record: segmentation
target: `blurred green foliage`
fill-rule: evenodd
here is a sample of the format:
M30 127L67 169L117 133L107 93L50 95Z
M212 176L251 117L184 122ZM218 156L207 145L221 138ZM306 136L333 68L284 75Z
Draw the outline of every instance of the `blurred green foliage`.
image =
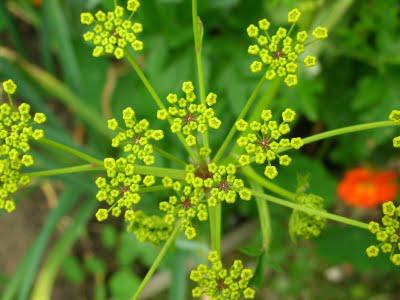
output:
M304 136L325 130L353 124L386 119L389 111L400 106L400 7L397 0L349 0L345 1L311 0L217 0L201 0L199 4L199 14L204 25L204 64L207 90L218 92L220 100L217 110L223 122L223 128L211 138L211 144L214 148L218 146L258 80L248 69L250 58L246 55L248 43L244 28L263 17L267 17L277 26L285 21L287 11L297 5L305 14L300 27L307 28L312 22L322 26L328 18L335 4L344 10L342 18L330 31L330 37L320 53L318 67L302 75L299 84L295 89L280 88L268 106L278 111L288 106L298 111L301 116L295 131ZM41 67L65 84L93 113L104 114L104 107L117 117L125 106L133 106L140 115L151 120L155 127L166 126L155 119L155 106L139 80L124 63L90 57L90 46L84 44L81 38L83 29L79 23L80 11L112 7L112 0L67 1L43 0L41 7L35 7L27 0L10 1L0 1L0 23L1 45L14 50L27 60ZM315 242L287 246L290 242L287 230L288 210L278 207L271 207L273 237L270 254L266 256L260 252L259 232L254 232L252 240L243 252L269 270L268 279L263 283L264 268L258 268L258 285L267 287L268 293L278 295L279 299L319 299L329 294L335 299L393 299L398 295L399 284L390 279L399 275L386 261L365 259L363 250L370 240L368 234L360 230L331 225ZM182 81L196 79L190 6L189 0L145 0L138 15L144 27L145 52L138 60L159 94L164 97L171 91L178 91ZM293 166L281 171L277 182L288 189L295 191L297 174L310 174L310 192L323 196L331 209L338 206L335 190L338 178L345 169L363 164L385 168L389 161L399 161L390 141L395 129L388 128L338 138L305 147L303 153L293 156ZM157 249L140 244L120 226L106 225L101 228L100 245L93 257L60 256L62 275L73 283L89 285L91 274L96 278L93 290L94 299L106 299L106 294L115 299L127 299L139 282L141 271L151 264ZM35 109L47 113L49 121L48 136L70 145L76 144L70 132L85 123L84 133L87 150L100 158L113 153L106 138L100 135L81 118L75 116L76 107L70 107L38 84L19 66L0 54L0 79L12 77L19 85L19 96L32 104ZM42 244L32 245L32 250L40 249L40 255L28 255L19 269L21 274L29 268L34 276L38 271L37 264L59 218L51 213L47 218L53 223L43 228L40 238ZM9 279L0 274L0 289L4 289L3 300L11 293L25 300L33 282L20 276ZM224 230L229 231L245 220L258 218L253 203L247 206L224 211ZM179 251L170 255L169 260L178 262L170 299L185 299L185 275L184 257ZM333 283L321 278L324 269L348 262L353 273L340 282ZM164 142L172 153L183 155L170 134ZM46 153L61 167L74 162L51 152ZM85 201L95 201L92 192L83 184L75 184L76 189L85 193ZM48 159L44 159L42 150L38 149L39 168L48 166ZM77 177L66 176L59 178L67 183L83 180ZM61 202L59 210L66 214L72 209ZM110 97L103 96L106 83L111 84ZM162 195L157 195L149 205L155 208ZM347 213L363 218L363 212L352 211ZM23 292L18 288L19 284L25 286ZM167 299L164 294L156 299ZM262 98L269 89L267 84ZM379 282L387 282L383 288ZM168 162L160 160L167 167Z

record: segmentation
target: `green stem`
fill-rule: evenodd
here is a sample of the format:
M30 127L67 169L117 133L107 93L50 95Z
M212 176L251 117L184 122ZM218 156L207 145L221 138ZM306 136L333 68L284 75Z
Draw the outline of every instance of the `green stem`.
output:
M244 118L253 103L260 91L265 81L265 76L262 76L262 77L246 102L246 103L239 115L236 121L241 119ZM222 157L226 149L229 145L233 138L236 132L236 127L234 123L223 143L217 152L213 160L213 162L217 163Z
M270 215L268 205L268 203L262 199L258 197L256 197L256 202L259 216L259 220L262 236L262 248L264 252L268 251L271 240L271 228ZM250 182L252 189L258 192L262 193L262 188L260 185L253 182Z
M132 67L140 79L156 104L160 109L166 109L165 105L162 103L161 99L143 72L133 56L127 51L125 54L125 56ZM187 145L185 140L182 134L181 133L177 133L177 135L180 141L190 156L194 159L196 159L196 156L191 148ZM167 121L171 124L171 119Z
M41 138L43 139L38 140L39 143L50 146L56 149L72 155L82 159L90 163L92 163L98 165L103 165L103 161L100 160L78 150L60 143L54 141L46 138Z
M252 190L253 195L258 198L266 200L282 206L288 207L292 209L298 210L306 213L316 215L337 222L368 230L368 224L355 220L338 215L314 209L286 200L278 198L258 192L259 191Z
M220 255L221 253L221 216L222 210L221 203L218 203L216 207L209 207L209 216L210 232L211 248L213 251L217 251Z
M155 90L143 72L133 56L127 51L126 50L125 56L132 67L138 76L141 80L147 90L156 104L160 109L166 109L160 98Z
M38 171L23 173L35 177L43 177L50 176L61 175L91 171L99 171L104 170L104 166L95 166L92 164L84 164L86 165L81 165L63 168L59 168L50 170ZM177 180L184 180L185 176L185 171L177 169L164 168L145 166L135 166L135 173L142 175L150 175L158 177L163 177L167 176Z
M55 169L42 171L36 171L27 173L23 173L32 177L46 177L50 176L63 175L67 174L84 172L91 171L97 171L105 169L102 167L96 167L91 164L84 164L86 165L81 165L77 166L62 168Z
M203 32L201 20L198 16L197 5L197 0L192 0L192 16L193 30L195 49L197 69L200 94L201 103L205 104L206 98L206 94L204 76L202 57L202 44ZM209 146L209 142L208 131L201 135L203 136L204 146L208 148Z
M161 262L165 256L167 252L177 237L181 227L179 222L174 229L174 230L158 254L150 268L145 277L136 291L132 299L133 300L138 300L141 293L159 266Z
M258 184L272 192L285 198L292 200L295 198L295 194L273 183L262 176L261 176L254 171L255 170L250 167L245 167L240 171L254 182Z
M373 129L386 127L397 126L399 125L391 121L379 121L377 122L373 122L355 125L350 126L332 130L313 135L305 138L303 138L304 145L329 138L331 137L338 136L345 134L363 131ZM277 153L282 153L293 148L284 148L277 151Z
M153 149L162 156L171 161L173 161L181 165L186 166L186 163L182 160L178 159L175 155L169 153L169 152L162 150L162 149L155 146L153 146Z

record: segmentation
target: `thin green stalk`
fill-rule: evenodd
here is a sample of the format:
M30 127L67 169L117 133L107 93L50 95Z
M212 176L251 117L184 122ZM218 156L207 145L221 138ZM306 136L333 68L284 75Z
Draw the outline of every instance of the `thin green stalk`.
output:
M174 230L158 254L150 268L145 277L136 291L132 299L133 300L137 300L145 287L159 266L161 262L177 237L181 227L180 223L178 223L175 228Z
M29 175L33 177L43 177L61 175L84 172L93 171L97 171L104 170L104 166L94 166L91 164L84 164L86 165L81 165L63 168L51 169L53 170L36 171L23 174ZM167 176L179 180L183 180L185 177L185 171L177 169L164 168L145 166L135 166L135 170L136 174L145 175L152 175L158 177L163 177Z
M262 240L262 248L264 252L268 251L271 240L271 228L270 215L268 205L268 203L262 199L258 197L256 197L256 203L258 211L260 227L261 228ZM261 186L260 185L253 182L249 182L252 189L260 193L264 192L263 191Z
M84 164L86 165L82 165L76 166L63 168L51 169L53 170L36 171L27 173L23 173L27 175L28 175L32 177L44 177L68 174L86 172L91 171L95 171L104 170L104 168L102 167L95 167L91 164Z
M155 90L143 72L140 67L136 62L135 58L127 51L125 54L125 56L140 79L156 104L160 109L166 109L165 105L162 102L160 98ZM181 133L178 133L177 135L180 141L190 156L194 159L196 159L196 156L192 150L186 143L185 139ZM168 121L171 123L170 119Z
M221 251L221 218L222 208L220 203L218 203L216 207L209 207L209 216L210 232L211 248L213 251L217 251L220 255Z
M177 163L181 165L186 166L186 164L183 160L179 159L174 155L155 146L153 146L154 150L162 156L169 160Z
M73 148L63 144L57 142L46 138L41 138L43 139L38 140L39 143L50 146L56 149L72 155L82 159L88 162L98 165L103 165L103 161L100 160L93 157L92 156Z
M258 192L259 191L252 190L252 194L256 197L261 198L259 199L264 199L273 203L310 214L316 215L337 222L345 224L363 229L368 230L368 224L366 223L355 220L338 215L314 209L286 200L278 198Z
M338 136L345 134L363 131L373 129L387 127L396 126L400 126L392 121L379 121L377 122L373 122L355 125L350 126L332 130L324 132L307 137L303 139L304 144L309 144L318 141L326 139L331 137ZM283 148L278 151L278 153L281 153L291 149L292 148Z
M204 33L201 21L198 16L197 5L197 0L192 0L192 16L193 30L195 49L197 69L200 94L201 103L205 104L206 99L206 95L204 75L202 57L202 45L203 33ZM205 147L209 147L209 141L208 132L204 132L206 133L202 134Z
M126 50L125 56L132 67L138 76L141 80L147 90L156 104L160 109L166 109L166 108L155 90L143 72L133 56L127 51Z
M275 184L263 177L258 174L250 167L245 167L240 171L254 182L258 184L272 192L285 198L292 200L295 198L295 194Z
M265 81L265 76L262 76L262 77L255 88L246 102L246 103L238 117L237 120L244 118L254 101L257 97ZM217 163L222 157L226 149L229 145L233 138L236 132L236 127L234 123L223 143L217 152L213 160L213 162Z

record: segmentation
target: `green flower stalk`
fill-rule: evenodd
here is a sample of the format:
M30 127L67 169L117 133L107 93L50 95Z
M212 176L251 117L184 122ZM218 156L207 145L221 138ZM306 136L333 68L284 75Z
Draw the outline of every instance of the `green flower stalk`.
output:
M40 140L44 135L43 129L35 129L35 124L43 124L46 120L46 116L42 113L36 113L32 119L29 103L21 103L17 108L13 106L12 95L17 91L17 86L12 80L8 80L3 83L3 89L9 99L9 103L4 103L0 105L0 195L0 210L4 210L9 213L15 210L16 206L12 196L21 188L28 185L31 180L30 176L21 172L22 169L30 167L34 165L34 159L29 153L31 149L30 142L33 140Z
M192 296L196 298L200 297L204 295L208 297L212 300L237 299L254 299L255 295L255 291L250 287L248 287L249 283L253 276L252 270L244 267L241 260L235 260L229 270L223 267L221 260L217 252L213 251L208 255L208 259L211 265L210 268L203 264L198 265L196 269L192 270L190 274L190 279L199 285L192 290Z
M369 246L366 250L367 257L374 257L378 256L380 252L390 254L390 259L395 266L400 266L400 205L396 207L393 202L389 201L382 205L382 210L384 215L381 220L382 224L372 221L369 223L368 228L371 233L375 235L378 244Z
M205 103L195 104L196 97L193 84L190 80L182 84L182 90L186 97L178 97L178 95L174 93L170 93L167 97L167 102L171 105L166 109L160 109L157 113L157 118L163 120L170 120L170 131L176 134L181 132L185 138L186 144L190 147L198 146L198 134L204 134L208 132L209 128L218 129L222 122L216 117L212 106L216 104L217 100L217 95L211 92L207 95ZM208 157L212 150L206 146L200 148L199 153L202 157Z
M279 150L288 148L299 149L304 145L302 139L298 137L290 139L281 137L290 132L290 128L289 123L293 122L296 115L294 111L290 109L286 109L282 114L282 121L279 125L276 121L272 120L272 112L269 110L262 110L261 117L262 122L254 121L249 123L242 119L238 120L235 125L238 131L245 132L237 140L237 145L245 150L245 154L240 154L238 161L241 166L246 166L254 162L258 164L266 164L264 175L270 179L274 179L278 174L278 170L272 163L276 160L278 160L279 165L286 166L290 165L292 159L287 155L280 155Z
M91 27L91 30L87 31L83 36L84 40L94 45L94 48L92 54L94 57L98 57L106 55L113 55L117 59L123 59L127 47L131 47L135 51L142 51L144 46L142 41L137 38L137 35L143 31L143 27L141 23L130 21L140 5L139 1L135 1L129 0L126 8L117 5L113 11L105 12L99 10L94 15L89 12L85 12L81 14L81 23ZM129 18L127 12L131 12Z
M303 237L304 239L308 239L319 236L322 230L326 224L326 219L320 216L315 214L311 214L301 211L296 210L294 209L291 215L289 222L289 232L292 240L296 240L296 237ZM316 195L310 194L300 194L295 197L294 201L304 207L319 211L326 212L324 208L324 199Z
M283 27L279 27L274 35L271 36L268 32L271 24L266 18L259 21L257 26L252 23L247 29L247 33L249 37L254 39L256 43L249 46L248 51L249 54L257 57L250 66L251 72L256 73L261 72L264 66L267 66L267 70L265 73L265 79L271 80L278 76L284 79L285 84L290 87L297 85L298 81L298 61L305 51L307 45L317 40L327 39L328 35L328 30L324 27L316 27L312 33L314 40L308 41L309 37L307 31L298 31L295 37L291 37L292 32L301 15L300 10L296 8L288 13L288 23L292 25L289 30ZM316 56L308 55L303 58L303 62L306 67L313 67L316 63Z

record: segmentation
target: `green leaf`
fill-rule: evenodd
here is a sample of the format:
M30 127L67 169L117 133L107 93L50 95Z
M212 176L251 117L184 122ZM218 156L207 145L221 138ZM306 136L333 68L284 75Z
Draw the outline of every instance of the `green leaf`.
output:
M92 273L96 275L100 275L104 276L104 275L106 272L106 265L104 261L100 258L95 256L89 256L84 260L85 267L88 271L88 272Z
M77 258L78 257L71 256L67 256L63 261L61 265L61 270L65 278L74 284L81 284L85 279L85 272L81 264Z
M123 268L112 274L108 284L112 298L116 300L123 300L130 299L133 295L135 290L139 287L140 279L130 270L126 268Z
M117 232L114 226L106 224L107 225L104 225L101 232L101 236L100 236L103 247L107 249L111 249L115 246L117 239Z

